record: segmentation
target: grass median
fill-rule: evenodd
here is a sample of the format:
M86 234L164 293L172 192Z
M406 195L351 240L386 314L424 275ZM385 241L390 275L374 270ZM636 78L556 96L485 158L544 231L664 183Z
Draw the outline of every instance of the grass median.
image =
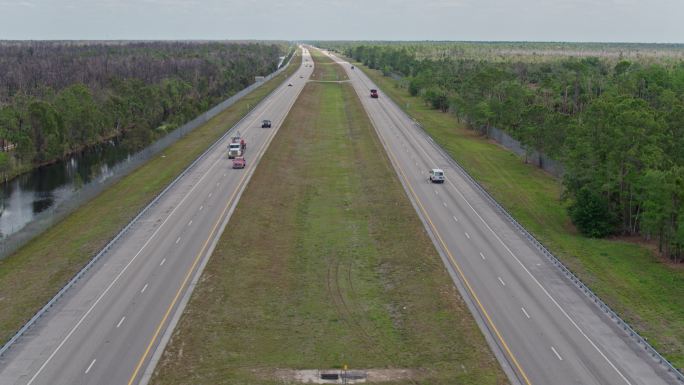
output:
M381 71L371 70L359 63L353 63L364 70L378 86L410 115L420 122L428 133L502 204L521 223L565 263L607 303L625 319L677 367L684 368L684 297L681 292L684 287L684 268L667 264L655 255L651 247L616 239L593 239L580 236L572 225L564 204L561 200L561 182L533 166L521 162L517 156L474 132L463 127L452 115L433 110L417 97L413 97L392 78L382 76Z
M157 367L151 384L283 384L292 380L289 370L341 368L346 364L352 369L384 369L398 374L390 384L502 384L508 382L451 280L393 170L359 100L349 84L308 83L255 172L209 262Z
M342 67L336 64L334 61L317 49L309 48L309 51L315 63L314 71L311 76L311 80L320 81L343 81L348 80L348 76Z
M17 251L0 262L0 341L2 345L71 278L150 201L195 159L248 112L250 107L258 103L298 68L302 57L298 54L284 72L255 90L202 126L193 131L168 148L161 154L122 179Z

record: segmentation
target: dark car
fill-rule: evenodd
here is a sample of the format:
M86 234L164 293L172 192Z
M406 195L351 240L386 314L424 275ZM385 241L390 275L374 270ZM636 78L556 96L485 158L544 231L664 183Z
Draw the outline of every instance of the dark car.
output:
M265 128L271 128L272 123L271 122L270 120L263 120L262 122L262 126L260 127Z

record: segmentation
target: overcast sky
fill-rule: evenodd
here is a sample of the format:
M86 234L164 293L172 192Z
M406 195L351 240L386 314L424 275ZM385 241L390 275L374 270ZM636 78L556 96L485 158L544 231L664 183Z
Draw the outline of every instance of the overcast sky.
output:
M0 0L0 40L13 39L267 39L290 40L336 39L343 40L460 40L553 41L684 42L684 0L287 0Z

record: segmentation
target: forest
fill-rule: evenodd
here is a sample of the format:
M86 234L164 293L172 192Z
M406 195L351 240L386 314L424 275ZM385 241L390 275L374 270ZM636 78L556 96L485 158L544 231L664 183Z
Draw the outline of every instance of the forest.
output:
M639 235L657 242L660 253L676 263L683 261L684 253L684 46L648 44L498 43L327 43L317 43L340 52L388 76L400 77L402 85L413 95L421 96L425 103L446 113L450 113L473 129L486 133L488 126L503 129L531 150L536 150L562 162L565 170L562 181L569 214L578 230L589 237L603 237L611 235Z
M62 158L71 153L116 136L121 136L130 147L140 148L196 116L210 107L254 82L255 76L268 74L276 69L280 57L287 54L288 45L283 43L199 42L50 42L38 41L20 42L0 41L0 143L4 151L0 152L0 173L6 179L24 171Z

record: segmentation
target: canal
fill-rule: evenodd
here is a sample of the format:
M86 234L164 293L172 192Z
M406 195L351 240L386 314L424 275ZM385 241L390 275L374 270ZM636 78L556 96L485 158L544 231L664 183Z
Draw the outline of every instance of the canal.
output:
M23 174L3 184L0 193L0 240L22 229L33 220L37 215L54 207L74 196L82 188L90 183L97 182L101 183L113 175L112 169L117 164L130 158L133 152L121 139L113 139L72 155L66 159L52 164L40 167L28 173Z

